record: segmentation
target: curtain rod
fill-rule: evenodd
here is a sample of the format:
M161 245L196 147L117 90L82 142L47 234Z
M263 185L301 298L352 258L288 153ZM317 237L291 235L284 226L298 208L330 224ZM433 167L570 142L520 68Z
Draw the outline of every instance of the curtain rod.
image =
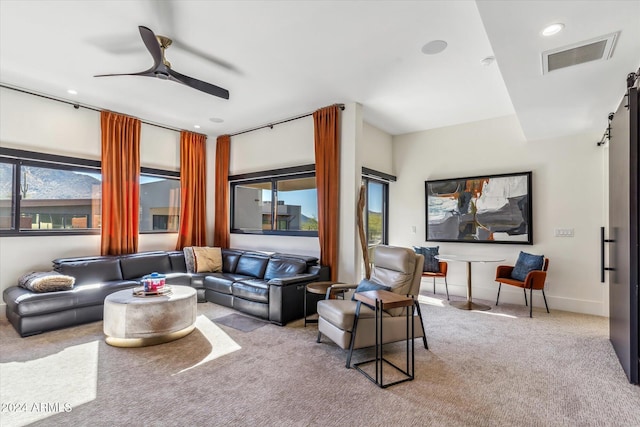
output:
M313 115L313 111L312 113L308 113L297 116L279 121L267 124L253 128L242 131L235 133L229 134L230 138L231 137L247 133L266 128L272 129L274 126L292 121L311 116ZM343 111L345 108L345 104L335 104Z
M43 98L59 102L66 104L71 105L76 109L83 108L97 112L101 112L102 110L98 108L81 104L77 102L74 102L34 92L29 91L21 88L9 86L4 84L0 84L0 87ZM139 119L141 123L157 127L168 130L178 132L182 130L158 124Z

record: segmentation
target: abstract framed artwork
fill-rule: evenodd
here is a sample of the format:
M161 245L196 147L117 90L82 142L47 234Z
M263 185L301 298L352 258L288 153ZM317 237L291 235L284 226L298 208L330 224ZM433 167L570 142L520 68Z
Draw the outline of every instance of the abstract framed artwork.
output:
M451 242L522 244L533 244L532 215L532 172L527 172L425 181L426 219L426 241Z

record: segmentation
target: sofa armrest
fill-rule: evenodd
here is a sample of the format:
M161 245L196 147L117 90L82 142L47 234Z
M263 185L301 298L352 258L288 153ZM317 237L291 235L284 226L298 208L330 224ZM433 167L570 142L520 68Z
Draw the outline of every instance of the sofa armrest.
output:
M318 275L306 273L307 274L298 274L294 276L277 278L274 278L268 281L268 285L283 286L287 286L304 283L315 281L318 279Z

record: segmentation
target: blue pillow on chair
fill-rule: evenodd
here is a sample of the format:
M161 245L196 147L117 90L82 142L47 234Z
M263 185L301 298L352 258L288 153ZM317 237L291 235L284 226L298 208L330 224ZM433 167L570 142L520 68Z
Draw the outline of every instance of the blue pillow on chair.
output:
M525 280L527 275L530 271L537 270L542 270L544 263L544 255L535 255L527 253L521 251L511 275L512 278L516 280L523 281Z
M436 273L440 272L439 260L435 258L439 253L439 246L433 247L418 247L414 246L414 251L419 254L421 254L425 257L423 268L423 272L432 272Z
M362 292L376 290L384 290L389 291L393 288L371 281L366 279L362 279L362 280L358 285L354 291L354 294L358 292ZM352 300L354 300L354 296L352 296Z

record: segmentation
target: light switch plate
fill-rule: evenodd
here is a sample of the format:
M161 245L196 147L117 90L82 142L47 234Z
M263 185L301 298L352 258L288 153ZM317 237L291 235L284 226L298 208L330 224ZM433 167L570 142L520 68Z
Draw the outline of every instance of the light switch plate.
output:
M572 228L556 228L555 231L555 237L574 237L574 229Z

